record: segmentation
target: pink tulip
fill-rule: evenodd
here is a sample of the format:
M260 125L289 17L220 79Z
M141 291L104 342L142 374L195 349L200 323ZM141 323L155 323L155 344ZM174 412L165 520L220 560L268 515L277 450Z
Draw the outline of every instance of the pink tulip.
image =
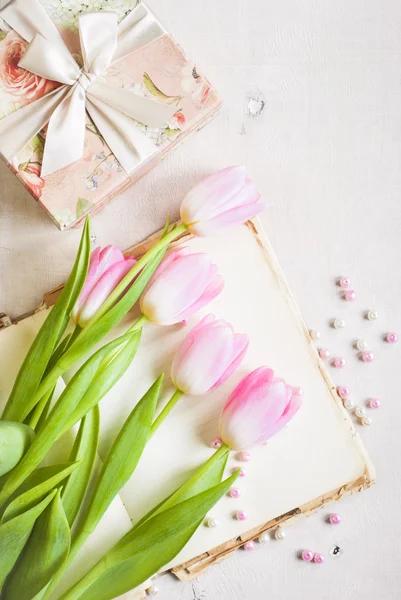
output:
M274 377L274 371L267 367L260 367L246 376L235 389L228 400L222 412L220 423L220 437L231 449L242 450L262 443L279 431L295 414L301 406L301 396L294 394L293 389L281 379Z
M193 234L200 236L209 236L229 227L243 223L263 210L264 204L259 202L260 196L254 183L249 179L244 166L232 166L219 171L207 177L191 189L183 199L180 211L182 220Z
M112 246L108 246L102 249L99 247L94 250L91 256L88 272L83 289L72 313L72 317L77 324L84 327L105 301L111 293L129 271L136 262L135 258L125 258L120 250Z
M180 248L169 253L159 266L141 297L140 304L142 312L150 321L162 325L170 325L183 321L213 300L222 291L224 283L222 278L217 271L217 266L213 264L209 255L202 253L191 254L189 248Z
M225 321L220 319L216 320L213 314L209 314L200 321L187 335L178 350L173 361L171 373L174 384L182 392L193 395L202 395L217 388L226 381L237 368L244 358L249 342L247 335L235 334L231 325Z

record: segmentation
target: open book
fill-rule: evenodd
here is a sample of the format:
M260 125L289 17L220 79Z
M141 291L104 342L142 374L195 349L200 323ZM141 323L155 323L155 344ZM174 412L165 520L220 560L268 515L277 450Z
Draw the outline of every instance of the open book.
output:
M190 542L166 569L172 569L181 578L190 577L261 532L316 508L331 499L336 500L344 494L368 487L374 479L374 470L350 417L341 402L311 339L259 222L255 220L221 237L209 239L193 238L188 234L178 241L196 250L211 254L225 280L225 290L201 314L212 312L232 323L236 332L247 333L250 338L249 350L241 367L222 387L206 397L183 397L147 447L134 475L116 499L75 562L68 584L76 580L127 531L134 522L175 489L212 454L211 440L218 435L219 414L230 392L246 373L262 365L270 366L291 385L301 386L304 391L303 406L291 423L265 445L252 451L251 461L246 464L247 475L239 480L241 499L225 497L215 506L211 514L219 520L217 528L200 527ZM172 388L169 372L174 352L189 329L202 315L198 314L185 326L161 327L146 323L137 356L125 375L100 403L101 421L99 460L106 455L121 426L135 404L162 371L166 375L162 404L171 396ZM0 406L4 405L19 367L33 338L47 314L47 307L0 332ZM67 459L72 441L72 434L60 440L54 450L58 460ZM113 332L114 337L124 332L137 316L135 308ZM240 508L250 513L247 522L239 521L232 516ZM227 474L239 464L233 452L227 464ZM128 252L133 255L142 253L152 242L148 242ZM54 301L54 294L46 297L48 306ZM68 372L65 381L73 375Z

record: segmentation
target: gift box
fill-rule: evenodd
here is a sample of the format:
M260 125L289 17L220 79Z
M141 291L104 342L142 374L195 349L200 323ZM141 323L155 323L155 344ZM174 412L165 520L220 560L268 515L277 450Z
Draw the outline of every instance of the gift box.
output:
M188 135L202 128L219 110L221 102L215 89L195 65L187 59L184 52L146 6L133 0L39 0L15 0L9 3L5 0L0 15L0 26L5 31L0 31L0 153L10 168L62 231L75 226L88 214L95 212L153 168ZM143 102L152 101L152 106L161 105L168 114L168 118L159 117L157 124L143 122L140 104L138 118L129 115L129 128L120 127L127 137L121 152L129 148L135 156L128 157L128 169L111 141L110 130L122 115L113 108L104 110L102 118L94 118L98 105L92 105L93 111L86 112L80 157L66 166L54 169L61 155L69 154L71 144L75 144L75 137L68 141L68 132L63 131L63 119L58 124L60 135L52 124L45 125L14 155L10 155L15 132L25 128L31 117L27 107L38 106L45 97L54 98L64 93L62 82L43 78L36 71L35 65L28 70L25 66L28 56L31 64L38 40L24 39L24 29L13 24L18 21L9 11L14 4L21 11L29 5L29 12L34 4L45 10L72 56L82 69L82 47L81 15L92 17L101 13L105 19L116 15L120 27L130 28L131 18L139 12L139 33L134 35L134 51L112 62L99 79L108 102L106 85L111 93L128 92ZM46 152L54 167L44 174L44 156L47 144L56 150ZM143 24L151 20L150 32L143 37ZM1 141L9 137L8 156ZM56 45L47 52L53 57L58 42L53 35ZM13 119L18 114L19 122L15 125ZM85 73L92 85L91 73ZM74 125L80 120L78 111ZM131 150L132 136L136 140ZM93 24L91 29L89 39L93 36ZM48 38L52 37L50 28Z

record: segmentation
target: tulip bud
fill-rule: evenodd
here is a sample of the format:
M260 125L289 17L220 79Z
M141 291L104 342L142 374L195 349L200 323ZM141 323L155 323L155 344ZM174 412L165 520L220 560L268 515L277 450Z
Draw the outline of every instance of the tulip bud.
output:
M238 367L245 355L249 343L248 336L234 333L232 326L224 320L215 319L214 315L210 314L200 321L188 334L180 346L173 361L171 373L173 382L177 388L184 393L192 395L203 395L224 383Z
M243 223L263 210L264 204L259 202L260 196L254 183L249 179L244 166L232 166L219 171L207 177L191 189L183 199L180 210L182 222L187 226L191 233L202 237L212 235L230 227Z
M287 424L301 406L302 399L300 395L294 395L293 389L282 380L274 377L274 371L266 367L260 367L246 376L235 389L228 400L223 410L220 421L220 436L226 445L235 450L242 450L262 443L271 437Z
M92 253L88 272L83 289L72 313L72 317L77 324L84 327L102 305L111 293L131 269L136 262L135 258L125 258L120 250L112 246L108 246L102 249L98 247Z
M191 254L189 248L180 248L169 253L156 270L141 298L140 303L142 313L152 322L162 325L170 325L183 321L213 300L223 289L224 283L209 255L202 253Z

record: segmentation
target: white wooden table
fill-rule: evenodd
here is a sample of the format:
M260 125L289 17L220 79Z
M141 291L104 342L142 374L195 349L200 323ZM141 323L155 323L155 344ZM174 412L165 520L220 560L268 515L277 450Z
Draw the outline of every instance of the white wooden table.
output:
M181 584L169 576L160 581L161 598L176 600L356 600L397 600L401 593L401 515L400 368L401 347L383 343L381 335L393 329L401 334L401 4L395 0L255 0L151 1L151 5L226 98L222 115L170 157L163 164L93 219L92 226L99 244L131 245L160 227L168 210L175 216L181 196L204 175L229 164L245 163L270 206L264 217L265 226L308 323L322 332L322 345L349 359L347 369L334 375L335 382L349 384L359 405L372 395L382 398L382 408L373 415L374 425L362 431L378 472L376 487L337 506L344 523L336 528L325 523L329 508L290 529L284 542L273 541L251 553L241 552L189 584ZM0 309L16 316L38 304L43 293L63 280L69 271L78 243L80 231L59 232L5 167L0 164ZM340 558L328 557L322 566L303 563L296 559L297 550L307 547L326 554L335 541L344 549ZM363 336L377 355L374 363L366 366L356 360L351 341ZM334 279L344 273L351 277L358 296L354 304L341 301ZM248 98L262 96L266 106L258 118L247 115ZM330 318L342 315L348 324L341 333L329 327ZM373 325L362 317L365 309L378 309L380 317Z

